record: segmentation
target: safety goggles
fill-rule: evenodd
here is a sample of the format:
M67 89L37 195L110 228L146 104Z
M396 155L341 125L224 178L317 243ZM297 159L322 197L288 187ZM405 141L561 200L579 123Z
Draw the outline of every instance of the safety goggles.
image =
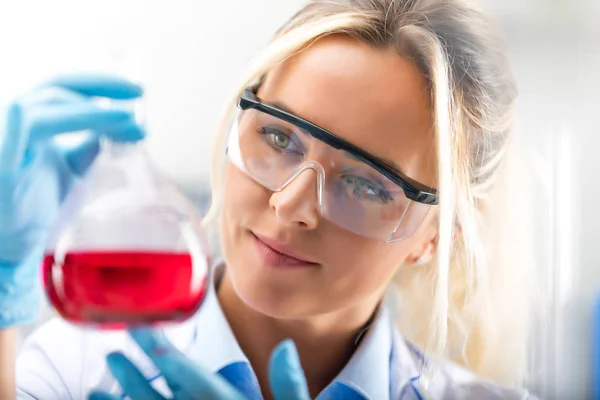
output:
M243 92L238 102L239 114L233 125L228 141L227 153L231 162L253 180L271 191L279 192L305 171L311 168L317 175L317 199L321 215L326 219L356 234L389 242L395 242L411 236L421 224L432 205L437 204L437 192L405 176L395 168L334 134L280 108L263 103L255 94L256 88L249 88Z

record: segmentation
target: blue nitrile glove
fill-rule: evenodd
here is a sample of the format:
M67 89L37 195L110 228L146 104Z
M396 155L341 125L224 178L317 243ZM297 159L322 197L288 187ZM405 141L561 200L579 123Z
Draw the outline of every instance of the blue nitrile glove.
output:
M92 162L99 149L99 135L106 135L116 141L136 141L144 137L144 130L137 125L131 111L99 108L92 100L92 96L123 100L132 99L142 96L142 89L137 85L116 77L93 75L76 75L58 78L17 99L7 107L4 117L0 119L0 328L33 321L37 314L41 292L39 288L40 278L39 270L43 248L49 229L54 222L61 203L67 194L75 178L83 173ZM70 148L58 146L52 139L56 134L88 130L87 137L80 145Z
M148 356L159 370L176 400L186 399L219 400L247 400L247 396L239 391L221 376L210 371L195 363L175 348L162 333L154 332L147 328L139 328L130 331L133 338ZM310 398L304 375L295 346L291 340L286 340L277 346L271 356L269 379L270 387L275 400L306 400ZM121 353L111 353L107 358L109 368L130 400L166 400L163 396L153 389L149 382L135 366ZM119 400L120 397L103 392L94 392L89 395L89 400Z

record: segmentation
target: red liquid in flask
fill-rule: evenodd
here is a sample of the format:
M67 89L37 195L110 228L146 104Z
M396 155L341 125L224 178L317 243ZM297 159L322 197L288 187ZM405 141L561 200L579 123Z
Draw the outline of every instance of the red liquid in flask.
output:
M79 251L67 253L62 264L57 264L52 254L44 256L43 274L46 291L51 303L64 318L75 323L88 323L104 329L120 329L129 325L186 320L197 310L205 296L207 288L207 271L202 271L201 282L193 285L193 261L191 255L186 253L136 252L115 251L111 252Z

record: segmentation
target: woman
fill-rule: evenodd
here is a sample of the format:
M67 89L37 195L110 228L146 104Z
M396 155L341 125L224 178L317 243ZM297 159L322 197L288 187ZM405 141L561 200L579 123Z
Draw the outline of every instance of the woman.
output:
M213 271L213 286L200 312L182 326L160 334L142 329L130 333L149 358L125 335L98 333L86 338L87 365L77 363L83 335L59 320L49 322L29 339L17 361L17 394L24 398L81 398L90 388L137 398L161 398L147 382L177 398L261 398L448 398L526 398L526 392L516 389L523 380L530 268L522 229L511 229L511 221L519 218L511 205L518 190L510 179L511 131L515 89L505 55L487 19L470 1L452 0L314 0L292 17L251 65L229 105L219 131L213 167L213 202L206 225L219 228L223 260ZM95 109L85 101L86 95L135 99L142 90L124 81L87 77L68 77L52 82L53 96L36 93L10 108L7 138L2 148L3 208L11 213L0 232L5 248L1 252L6 289L3 325L9 327L29 318L33 279L31 272L39 262L37 249L73 175L83 172L97 151L97 135L77 149L59 153L43 139L53 134L88 128L117 140L139 140L144 134L127 113ZM42 211L28 201L43 189L46 203ZM2 332L4 345L10 347L10 329ZM108 353L111 374L100 367ZM304 373L299 375L295 347ZM97 392L96 398L114 398Z

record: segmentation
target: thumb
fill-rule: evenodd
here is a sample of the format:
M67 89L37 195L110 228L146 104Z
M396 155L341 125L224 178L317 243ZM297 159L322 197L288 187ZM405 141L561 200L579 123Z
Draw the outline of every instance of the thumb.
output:
M272 353L270 362L269 379L272 393L275 400L309 400L310 397L305 377L300 362L296 348L292 340L288 339L279 344Z

